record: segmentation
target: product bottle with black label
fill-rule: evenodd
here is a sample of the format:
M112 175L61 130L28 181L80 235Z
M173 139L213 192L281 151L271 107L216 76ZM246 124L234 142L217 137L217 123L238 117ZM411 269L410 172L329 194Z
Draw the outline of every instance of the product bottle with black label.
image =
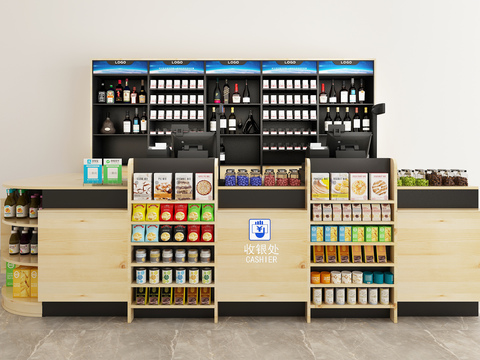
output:
M363 83L363 79L360 79L360 86L358 90L358 99L359 103L364 103L365 101L365 96L366 96L364 87Z
M13 228L11 232L11 235L9 241L9 254L11 255L15 255L19 254L20 250L20 238L18 235L18 233L17 228Z
M145 104L146 102L146 93L144 85L144 81L142 78L141 83L141 88L138 96L139 100L138 98L140 104Z
M216 116L215 107L213 107L212 110L212 115L210 119L210 127L209 125L210 132L216 132L217 125Z
M223 143L223 139L221 140L220 149L220 163L224 163L225 161L225 147Z
M21 237L20 240L20 255L29 255L30 253L30 237L29 233L28 228L24 228L22 231Z
M219 83L219 79L217 77L216 81L216 85L214 91L214 103L221 103L221 99L222 97L220 91Z
M321 104L325 104L328 103L328 97L326 92L325 91L325 85L323 82L321 85L321 91L319 97L319 101Z
M353 131L356 132L361 132L361 120L358 113L358 107L356 107L355 110L355 114L353 120Z
M351 132L352 130L352 121L349 115L349 107L346 107L344 121L343 119L343 123L345 127L345 131L347 132Z
M250 103L251 101L250 97L250 93L248 85L248 80L245 80L245 88L243 94L243 103Z
M126 115L124 120L123 123L123 133L126 134L131 134L132 132L132 123L129 115L129 111L126 111Z
M115 103L119 103L123 102L123 88L121 82L121 80L118 80L118 83L115 89Z
M231 111L230 115L228 119L228 133L231 134L235 134L236 132L237 123L236 122L236 117L234 111L234 107L231 107Z
M144 110L143 112L140 123L140 130L142 134L146 134L147 132L147 118L146 113Z
M334 124L333 123L333 122L330 115L330 107L327 107L327 112L326 116L324 120L325 128L325 132L328 132L328 127Z
M368 116L368 111L366 106L364 109L364 115L362 123L362 131L367 132L371 131L370 130L370 120Z
M343 80L342 83L342 88L340 92L340 103L348 103L348 97L349 93L347 89L346 88L345 80Z
M130 103L131 93L130 89L128 85L128 77L125 82L125 87L123 91L123 102L126 103Z
M336 107L336 114L334 120L333 125L342 125L342 120L340 116L339 107Z
M225 104L229 104L230 102L230 88L228 84L228 79L225 79L225 83L223 89L223 103Z
M356 103L357 99L357 96L355 87L355 83L354 78L351 78L351 85L349 91L349 102L352 103Z
M335 88L335 83L333 79L332 79L330 92L329 95L329 103L335 103L337 102L337 98Z
M101 86L97 94L97 99L98 103L106 103L107 97L107 95L104 82L103 83L102 81Z

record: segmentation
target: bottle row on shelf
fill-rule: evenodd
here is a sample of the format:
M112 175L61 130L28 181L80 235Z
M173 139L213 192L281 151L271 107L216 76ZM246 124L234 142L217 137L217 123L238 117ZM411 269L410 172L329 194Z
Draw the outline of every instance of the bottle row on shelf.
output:
M245 80L245 85L243 91L243 95L244 96L240 95L239 87L238 83L235 83L234 90L232 94L228 83L228 79L225 79L225 83L223 87L223 92L220 91L219 78L217 78L215 87L213 93L213 102L216 104L224 103L222 104L241 104L239 103L249 104L251 101L250 91L248 85L248 79Z
M204 90L204 79L150 79L150 90L168 90L172 89L177 90Z
M214 222L214 204L166 204L132 204L132 221L137 222L157 222L161 221L182 222Z
M271 128L269 129L264 129L262 133L264 134L262 135L281 136L306 136L317 135L317 131L313 129L298 128Z
M372 221L376 222L383 221L391 221L392 217L391 216L392 213L390 204L312 204L312 221L320 222L321 221L343 221L347 222L352 221Z
M132 243L144 242L148 243L163 242L214 242L214 225L173 225L138 225L132 225L132 237L131 239Z
M209 123L209 132L215 132L219 131L220 134L260 134L260 128L254 119L252 110L250 109L246 120L242 124L242 119L236 116L234 111L234 107L230 107L230 114L227 120L226 115L226 107L220 105L219 127L217 124L217 117L215 107L212 108L212 114Z
M393 273L389 272L377 271L372 272L370 271L351 271L346 270L342 271L311 271L311 284L315 284L354 285L360 286L363 284L385 284L394 285L394 280Z
M172 249L167 248L160 252L160 249L153 248L148 251L148 263L153 264L159 263L168 264L176 263L177 264L186 264L184 263L193 264L199 263L206 264L211 263L212 255L210 249L206 248L201 249L199 255L199 250L190 248L191 249L181 248L175 249L175 256ZM147 249L141 248L135 249L135 256L136 264L147 264Z
M119 78L118 83L115 88L111 84L108 89L108 91L105 87L105 83L102 81L100 88L97 93L97 102L101 104L105 103L110 104L118 103L145 104L146 102L146 93L143 78L141 81L141 87L138 93L135 85L132 92L130 89L127 78L125 81L125 87L122 86L122 80Z
M309 145L308 143L284 143L280 142L276 143L272 142L273 143L263 143L262 146L262 150L265 151L305 151L308 149Z
M145 110L140 118L138 108L135 108L135 114L132 121L129 111L126 111L124 119L122 123L122 134L147 134L148 124L147 126L148 121ZM114 122L110 116L110 112L106 112L106 116L104 121L99 131L102 134L115 134L117 131Z
M390 305L390 289L381 287L375 288L371 287L367 288L346 288L338 287L336 288L312 288L312 301L313 305L323 305L321 304L330 305L358 305Z
M391 226L321 226L313 225L311 228L311 242L392 242L392 230Z
M202 284L207 285L212 284L213 274L212 268L190 268L188 269L179 267L174 269L167 267L158 268L154 267L147 268L137 267L135 270L135 274L136 284L142 285L147 283L154 285L160 284L160 281L163 285L176 284Z
M212 288L204 287L199 288L193 287L186 288L180 287L173 288L169 287L139 287L135 289L135 297L134 304L138 305L210 305L213 303Z
M7 196L4 202L4 206L3 213L5 219L11 219L15 218L24 219L31 218L29 219L34 219L38 218L38 210L42 208L42 204L43 196L39 193L33 193L29 195L28 190L6 189Z
M341 245L337 246L331 245L315 245L313 248L313 263L320 264L325 263L332 264L341 263L348 264L346 263L370 264L377 263L379 264L388 262L388 257L387 250L385 245L371 246L367 245L361 246L351 246Z
M20 227L12 227L11 233L9 241L9 255L38 255L38 231L36 227L32 228L25 227L20 231Z
M150 104L153 105L204 105L204 95L198 94L189 94L183 95L169 94L163 95L165 94L150 94Z
M417 169L413 170L407 169L401 169L397 171L397 185L400 186L468 186L468 174L467 170L461 169L449 169L451 170L443 169L438 170L436 169Z
M360 117L358 107L355 107L355 110L353 120L350 117L350 109L347 105L345 112L343 120L340 115L340 107L336 107L335 112L335 116L333 120L330 114L330 107L326 107L326 115L324 119L324 129L326 133L327 133L332 125L343 125L346 132L371 132L370 119L368 115L368 108L364 106L364 115L362 119Z
M300 174L298 169L291 169L288 173L286 169L278 169L276 173L274 169L265 169L262 181L262 175L259 169L253 169L249 172L245 169L240 169L236 171L233 169L227 169L225 175L225 186L296 186L300 186L301 184Z
M337 92L334 79L331 80L331 85L330 90L328 94L326 93L324 84L322 82L321 88L321 92L319 98L319 104L325 104L330 103L335 104L340 103L344 104L351 103L364 103L366 98L366 94L363 82L363 79L360 79L360 83L357 91L355 83L355 78L351 78L350 87L348 90L346 87L346 81L342 79L342 86L337 95Z

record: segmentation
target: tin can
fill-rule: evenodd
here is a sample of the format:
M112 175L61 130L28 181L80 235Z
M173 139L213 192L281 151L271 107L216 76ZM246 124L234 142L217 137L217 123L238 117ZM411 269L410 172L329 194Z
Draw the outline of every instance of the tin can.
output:
M336 288L336 304L341 305L345 305L345 288Z
M162 269L162 283L165 284L171 284L172 282L173 275L172 274L172 269L170 268L166 268Z
M341 280L342 280L341 276L341 272L337 271L332 271L331 274L331 280L332 284L341 284Z
M377 305L378 303L378 288L369 288L368 291L368 303L371 305Z
M362 284L363 282L363 272L359 271L353 271L352 276L352 282L355 284Z
M175 252L175 257L176 263L185 263L186 257L186 253L185 249L177 249Z
M351 284L352 282L352 272L350 271L343 271L341 272L342 276L342 283L345 284Z
M197 263L198 261L198 250L196 249L189 249L188 252L188 262L191 263Z
M189 271L189 283L192 284L198 284L199 282L199 269L197 268L190 268Z
M186 282L186 272L185 268L177 268L175 272L176 274L176 284L185 284Z
M152 249L150 252L150 263L159 263L160 261L160 250L158 249Z
M139 284L145 284L146 282L146 269L144 268L137 268L136 271L136 283Z
M366 305L367 303L367 296L368 298L367 288L359 288L358 291L358 303L361 305Z
M159 268L150 268L149 271L149 283L152 284L159 284L160 281L159 276L160 278L160 273Z
M136 262L139 263L145 263L146 261L146 249L137 249L136 252Z
M380 288L380 303L383 305L389 305L389 292L390 292L388 288Z
M163 263L172 263L173 261L173 250L171 249L163 249L162 255L163 259Z
M356 303L356 295L357 289L355 288L348 288L347 291L347 303L350 305L355 305Z
M202 270L202 284L211 284L212 278L212 272L211 268L205 268L203 269Z
M325 304L330 305L332 305L334 302L334 292L333 288L326 288L325 291Z
M313 304L317 305L321 305L322 303L322 288L313 288Z

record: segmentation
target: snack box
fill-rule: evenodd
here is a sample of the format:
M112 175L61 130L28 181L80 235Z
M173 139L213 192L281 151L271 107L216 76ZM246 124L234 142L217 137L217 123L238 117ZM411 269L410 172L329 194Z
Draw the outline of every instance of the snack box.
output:
M180 287L176 287L175 289L174 287L174 299L173 301L174 305L184 305L185 303L185 288Z
M326 257L327 263L336 263L337 261L337 253L336 246L326 246Z
M370 204L363 204L361 205L362 211L362 221L372 221L372 212Z
M187 305L197 305L198 303L198 288L193 287L191 288L187 288Z
M376 256L377 262L378 263L386 263L387 261L386 245L379 245L377 247L376 245L376 250L377 258Z
M195 200L213 200L213 173L195 173Z
M369 173L369 187L370 191L369 192L371 200L389 200L389 173Z
M313 253L315 263L325 263L325 247L323 246L317 246L317 245L313 247L313 249L314 255Z
M392 240L392 230L391 226L380 226L379 229L378 233L379 239L377 239L381 242L391 242Z
M36 267L31 267L31 272L30 270L31 276L30 295L30 297L34 298L38 298L38 268Z
M193 173L175 173L175 200L193 200Z
M154 173L154 200L168 200L172 199L172 173Z
M352 221L352 209L351 204L342 204L342 221Z
M6 262L6 286L9 287L13 287L13 272L16 267L16 264L11 264L13 263Z
M337 226L325 226L324 229L324 241L329 242L337 242L338 240L338 231Z
M391 221L391 209L390 204L381 204L381 211L382 221Z
M362 209L360 204L352 204L352 220L355 221L362 221Z
M339 242L351 242L352 240L352 227L350 226L339 226Z
M363 226L353 226L352 229L352 242L364 242L365 240L365 231Z
M102 159L84 159L84 184L102 184Z
M324 240L324 227L322 226L311 226L311 242L323 242Z
M367 263L374 263L375 261L375 255L374 246L364 246L364 262Z
M329 179L330 177L329 173L312 173L311 192L312 200L328 200L330 195L330 183Z
M103 159L103 184L114 185L122 185L122 159Z
M13 298L25 298L30 297L31 277L31 271L30 267L25 266L21 266L13 269Z
M320 204L313 204L312 207L312 221L322 221L322 205Z
M378 227L374 226L366 226L365 229L365 241L368 242L378 242Z
M162 305L171 305L172 303L172 288L160 288L160 300Z
M211 288L202 287L201 289L200 287L200 305L210 305L211 303L212 297L211 292Z
M342 221L342 208L341 204L332 204L333 220L334 221Z
M350 255L349 246L338 246L338 259L339 259L341 263L350 263Z
M141 288L136 288L135 293L135 299L136 305L146 305L147 293L147 288L143 287L139 287Z
M349 173L331 173L331 200L349 200Z
M133 200L152 200L152 173L134 173L133 178Z
M372 215L372 221L373 221L377 222L382 221L381 206L380 204L373 204L371 205Z
M362 263L362 247L360 246L351 246L352 250L352 262L355 263Z
M350 200L368 200L368 173L350 173Z
M323 221L332 221L332 204L323 204L322 207L322 213Z
M148 289L148 305L159 305L159 292L160 288L156 287L153 287Z

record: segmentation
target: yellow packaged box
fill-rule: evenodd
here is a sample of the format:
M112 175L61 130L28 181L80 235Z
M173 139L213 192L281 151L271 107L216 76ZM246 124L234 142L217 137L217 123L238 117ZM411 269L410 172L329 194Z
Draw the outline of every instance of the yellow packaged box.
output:
M30 267L21 266L13 270L13 298L25 298L30 297L31 276L31 272Z
M367 263L374 263L375 261L375 255L374 246L364 246L364 262Z
M338 259L339 259L341 263L350 263L350 257L349 246L338 246Z
M193 288L187 288L187 304L190 305L197 305L198 303L198 288Z
M385 263L387 262L387 258L386 247L385 245L380 245L376 247L377 257L377 263Z
M336 246L326 246L326 257L327 263L336 263L337 261L337 255Z
M30 293L30 297L34 298L38 298L38 268L36 267L31 267L31 278Z
M185 303L185 288L177 287L175 288L174 289L174 305L184 305Z
M362 247L360 246L351 246L352 250L352 257L353 263L362 263Z
M392 230L391 226L380 226L379 229L379 241L382 242L391 242L392 240Z
M200 288L200 305L210 305L211 303L211 288Z
M313 248L313 252L314 262L317 263L325 263L325 251L324 246L319 245L315 245Z
M312 173L312 187L311 192L312 200L320 200L318 199L328 200L330 195L329 182L329 173Z
M331 173L331 200L349 200L349 173Z

